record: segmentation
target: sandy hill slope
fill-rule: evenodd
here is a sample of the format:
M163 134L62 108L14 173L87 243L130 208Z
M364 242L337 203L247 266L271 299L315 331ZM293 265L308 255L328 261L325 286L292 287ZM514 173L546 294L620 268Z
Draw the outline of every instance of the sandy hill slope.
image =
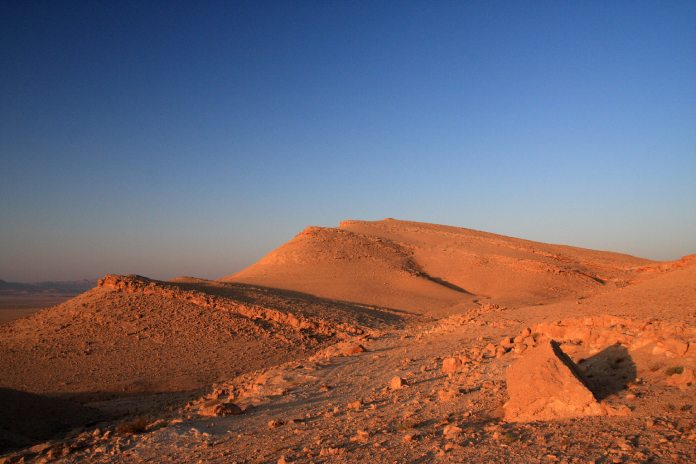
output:
M552 320L567 317L579 317L605 315L676 322L681 322L696 327L696 255L691 255L675 261L653 264L639 269L629 284L609 291L601 292L587 298L564 300L547 305L521 308L515 312L517 317L538 320Z
M455 313L472 306L474 300L510 306L519 306L549 302L572 296L585 296L609 287L623 286L639 267L651 265L651 261L622 254L540 243L462 228L387 219L382 221L345 221L337 228L308 228L290 241L267 255L257 263L220 281L246 283L295 290L324 297L365 303L437 315Z
M328 301L297 293L198 280L193 283L167 283L136 276L108 276L100 280L98 287L58 306L0 327L0 386L36 393L134 393L190 390L245 371L303 356L324 345L349 336L364 334L382 327L400 325L403 316L375 308Z

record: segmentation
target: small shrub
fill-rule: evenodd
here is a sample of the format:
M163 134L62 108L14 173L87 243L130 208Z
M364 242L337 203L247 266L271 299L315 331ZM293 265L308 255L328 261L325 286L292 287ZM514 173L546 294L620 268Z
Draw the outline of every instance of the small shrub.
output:
M683 366L673 366L666 369L666 373L669 377L670 376L678 374L682 374L684 370Z

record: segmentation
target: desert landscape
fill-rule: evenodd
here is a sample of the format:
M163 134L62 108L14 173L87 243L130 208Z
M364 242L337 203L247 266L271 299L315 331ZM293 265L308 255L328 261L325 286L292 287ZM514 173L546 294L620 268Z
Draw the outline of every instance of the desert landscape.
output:
M33 313L41 309L61 303L72 298L96 285L96 281L89 280L57 282L40 282L32 284L9 282L0 280L0 323L10 321Z
M387 219L379 221L345 221L335 228L310 227L240 272L213 281L186 276L163 282L136 275L106 275L94 288L58 305L0 325L1 462L222 462L564 462L568 463L693 462L696 458L696 257L661 263L623 254L541 243L450 226Z
M0 464L432 464L696 464L696 1L556 1L136 0L0 0Z

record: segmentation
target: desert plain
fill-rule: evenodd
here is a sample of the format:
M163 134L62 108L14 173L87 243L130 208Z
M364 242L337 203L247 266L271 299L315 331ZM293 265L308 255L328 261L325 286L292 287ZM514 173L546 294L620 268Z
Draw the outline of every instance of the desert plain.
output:
M214 281L184 276L166 282L135 275L106 275L90 290L32 314L18 314L0 321L0 462L340 463L345 462L696 463L696 256L662 263L618 253L536 242L456 227L387 219L379 221L343 221L337 228L309 227L250 267Z

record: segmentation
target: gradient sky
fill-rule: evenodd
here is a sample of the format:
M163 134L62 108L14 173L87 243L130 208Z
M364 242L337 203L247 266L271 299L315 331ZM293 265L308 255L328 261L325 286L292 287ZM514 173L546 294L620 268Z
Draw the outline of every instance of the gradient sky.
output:
M215 278L239 270L309 225L335 226L341 219L399 218L462 226L543 241L619 251L656 259L673 259L696 251L696 1L469 2L152 2L0 1L0 279L24 281L94 277L111 272L166 278L184 274Z

